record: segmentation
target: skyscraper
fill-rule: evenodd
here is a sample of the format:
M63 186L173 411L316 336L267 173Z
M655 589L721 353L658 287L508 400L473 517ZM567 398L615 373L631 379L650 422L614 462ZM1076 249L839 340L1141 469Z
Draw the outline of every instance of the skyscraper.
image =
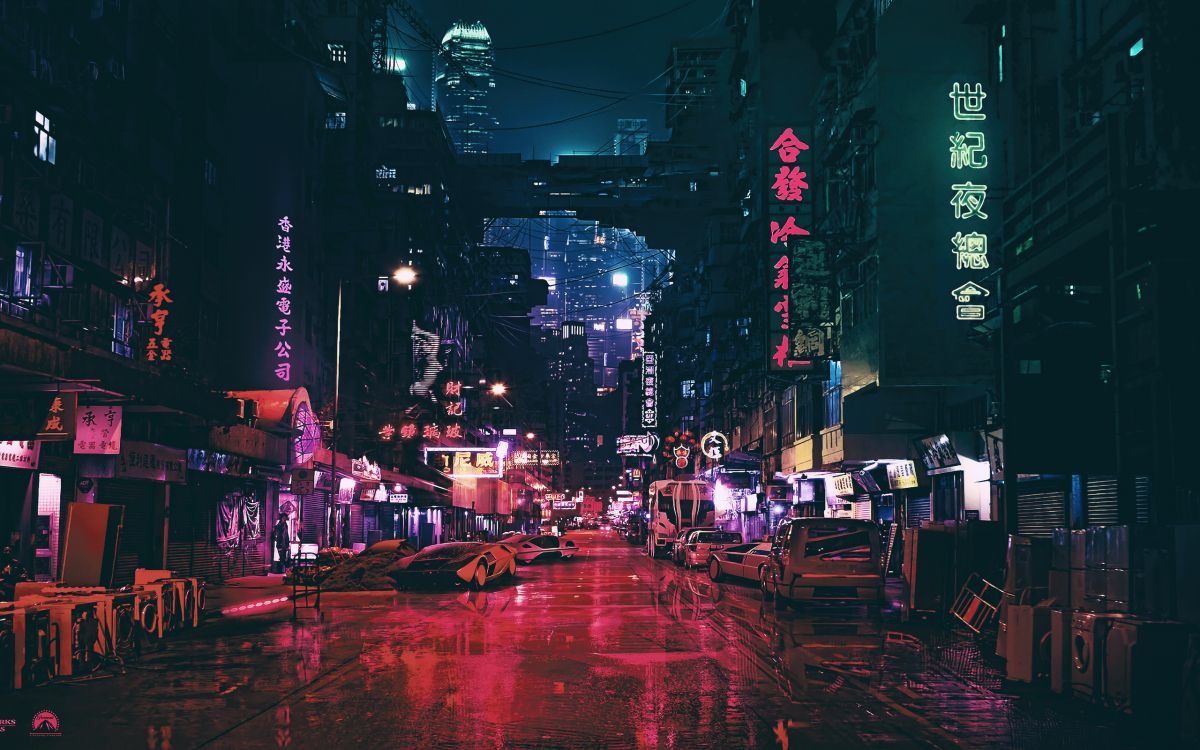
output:
M649 133L647 118L620 118L617 122L617 129L613 139L614 155L618 156L629 155L645 155Z
M493 76L494 56L490 34L481 22L466 23L460 20L455 22L442 38L440 58L435 61L436 66L434 92L436 97L435 105L441 112L458 153L484 154L488 152L493 129L498 123L490 113L488 101L495 84Z

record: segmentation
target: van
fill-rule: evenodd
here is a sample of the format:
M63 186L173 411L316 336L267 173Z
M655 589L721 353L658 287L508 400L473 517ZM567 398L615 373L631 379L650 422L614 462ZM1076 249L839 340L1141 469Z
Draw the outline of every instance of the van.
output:
M881 561L881 540L878 527L871 521L834 518L797 518L781 522L772 542L771 550L761 576L760 586L764 600L774 600L778 608L790 601L850 601L877 604L884 599L884 580Z

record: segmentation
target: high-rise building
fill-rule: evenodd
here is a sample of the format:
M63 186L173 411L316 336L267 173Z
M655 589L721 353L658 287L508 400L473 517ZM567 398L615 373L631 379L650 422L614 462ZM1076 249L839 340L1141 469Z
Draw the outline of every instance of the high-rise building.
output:
M614 155L620 156L629 155L645 155L649 136L648 127L648 120L644 118L622 118L617 120L617 128L613 139Z
M436 99L435 106L441 111L457 153L480 154L488 153L493 129L498 123L489 111L489 101L495 82L492 72L495 60L490 35L482 22L467 23L460 20L455 22L443 37L441 44L441 58L435 61L436 67L434 91Z

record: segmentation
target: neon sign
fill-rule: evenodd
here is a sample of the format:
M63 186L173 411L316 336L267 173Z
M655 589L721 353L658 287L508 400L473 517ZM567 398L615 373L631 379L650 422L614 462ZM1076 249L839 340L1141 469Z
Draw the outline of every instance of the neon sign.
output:
M658 353L647 351L642 356L642 426L648 428L657 427L657 391L658 382L657 377Z
M173 303L173 299L169 296L172 292L161 282L153 285L149 295L149 301L153 311L149 316L154 326L154 335L149 337L147 341L145 355L146 361L171 361L173 357L172 350L173 339L164 335L166 320L170 312L167 305Z
M275 306L280 316L274 328L279 337L273 348L276 359L274 367L274 374L277 379L284 382L290 382L291 376L290 354L292 349L288 334L293 328L289 323L293 313L292 304L293 283L289 275L295 272L291 261L293 225L286 214L277 221L278 230L275 249L281 253L273 269L279 273L275 291L276 297Z
M950 186L952 194L950 202L956 221L972 221L968 232L958 231L950 238L956 271L982 271L990 268L988 256L988 236L984 230L989 216L985 209L988 190L987 184L978 181L989 164L986 149L986 134L981 130L957 130L949 136L949 166L957 174L963 174L964 179L955 179ZM951 100L953 117L958 123L980 123L986 120L983 103L987 96L980 83L971 84L954 82L948 95ZM959 285L950 292L956 303L955 316L957 320L968 321L983 320L986 316L985 298L990 296L990 291L976 282L970 280Z
M818 290L830 288L824 243L808 239L811 233L797 222L808 223L811 201L805 202L805 196L810 187L807 173L799 162L802 153L811 148L797 136L792 127L774 127L767 130L767 142L771 143L768 159L778 158L778 171L765 170L769 180L765 192L770 215L767 225L769 242L767 260L767 366L770 371L805 372L815 370L818 358L828 356L825 327L832 331L832 298Z

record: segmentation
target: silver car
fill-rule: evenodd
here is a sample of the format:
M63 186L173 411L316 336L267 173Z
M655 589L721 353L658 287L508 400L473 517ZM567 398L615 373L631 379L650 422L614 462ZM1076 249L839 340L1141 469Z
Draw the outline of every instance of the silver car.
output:
M697 530L688 535L685 541L682 552L682 564L686 567L698 566L706 564L712 554L726 548L743 543L740 533L722 531L718 530Z

